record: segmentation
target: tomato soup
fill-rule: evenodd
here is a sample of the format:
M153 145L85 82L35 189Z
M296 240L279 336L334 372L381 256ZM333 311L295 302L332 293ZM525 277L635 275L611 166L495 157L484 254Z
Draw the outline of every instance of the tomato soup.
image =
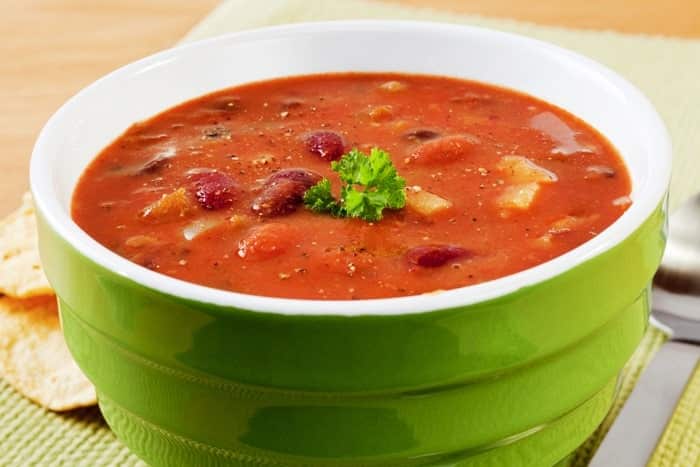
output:
M79 226L108 249L149 269L196 284L255 295L313 299L363 299L413 295L466 286L509 275L557 257L596 236L618 218L630 206L630 179L620 156L601 134L568 112L527 95L494 86L446 77L395 74L345 73L284 78L229 88L182 104L130 128L97 156L82 176L73 197L72 216ZM355 171L356 180L347 184L373 212L359 211L349 193L341 189L350 151L361 164L381 153L385 165ZM324 182L325 196L313 207L310 200Z

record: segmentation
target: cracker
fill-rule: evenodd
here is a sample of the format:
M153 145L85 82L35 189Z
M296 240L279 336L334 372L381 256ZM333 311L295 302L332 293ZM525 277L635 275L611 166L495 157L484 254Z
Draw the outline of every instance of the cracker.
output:
M95 389L82 373L72 358L65 343L61 330L57 310L56 298L52 296L45 296L28 299L18 299L7 297L0 297L0 376L22 394L39 404L53 411L65 411L80 407L94 405L96 401Z
M41 266L38 249L37 230L34 208L30 193L25 193L21 207L0 223L0 294L21 298L52 294L52 290Z

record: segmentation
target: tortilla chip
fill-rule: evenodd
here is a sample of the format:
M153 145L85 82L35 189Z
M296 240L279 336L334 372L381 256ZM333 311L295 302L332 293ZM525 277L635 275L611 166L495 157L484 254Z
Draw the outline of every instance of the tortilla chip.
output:
M13 387L28 398L53 411L63 411L96 404L96 390L82 373L72 358L65 343L61 330L57 310L56 298L52 296L44 296L27 299L16 299L8 297L0 297L0 375Z
M27 192L23 198L23 203L21 207L0 223L0 294L21 298L52 294L52 290L45 275L40 263L38 248L36 220L31 195Z

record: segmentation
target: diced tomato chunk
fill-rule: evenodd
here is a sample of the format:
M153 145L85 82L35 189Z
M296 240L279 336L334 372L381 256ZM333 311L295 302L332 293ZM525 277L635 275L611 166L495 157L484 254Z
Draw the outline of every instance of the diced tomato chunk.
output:
M471 152L474 145L478 143L478 139L471 135L454 135L426 141L422 144L407 158L406 162L424 165L435 165L447 163L465 159Z
M300 238L297 229L287 224L281 223L267 223L251 228L246 237L241 240L238 245L237 255L244 260L257 261L273 258L282 254L294 247Z

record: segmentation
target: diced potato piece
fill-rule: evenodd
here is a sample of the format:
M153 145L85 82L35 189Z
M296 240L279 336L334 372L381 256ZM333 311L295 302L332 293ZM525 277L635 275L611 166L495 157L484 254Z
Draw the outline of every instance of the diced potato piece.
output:
M544 183L550 183L555 182L559 179L556 174L536 164L532 161L524 157L511 155L509 156L503 156L497 164L497 168L505 172L511 182L518 184L524 184L533 182Z
M525 209L529 208L540 188L540 184L532 182L533 183L528 183L513 185L506 187L500 196L496 201L497 205L502 208L519 209Z
M388 81L380 85L379 88L385 91L392 92L397 92L402 90L406 88L406 86L404 83L394 80L390 81Z
M214 229L230 229L237 230L249 225L253 220L248 216L237 214L225 220L211 217L195 219L183 229L183 235L186 240L190 241L207 232Z
M393 112L391 106L387 105L379 105L372 107L369 111L369 115L371 119L375 122L380 122L389 120L393 118Z
M454 204L448 200L430 192L419 189L410 188L406 190L406 206L410 209L424 216L433 216L449 210Z
M210 218L201 218L195 220L183 229L183 236L186 240L190 241L194 239L201 234L214 227L220 224L221 220Z
M164 195L159 199L142 210L141 217L156 222L165 222L186 216L194 210L194 205L190 196L185 188L180 188L172 192Z

